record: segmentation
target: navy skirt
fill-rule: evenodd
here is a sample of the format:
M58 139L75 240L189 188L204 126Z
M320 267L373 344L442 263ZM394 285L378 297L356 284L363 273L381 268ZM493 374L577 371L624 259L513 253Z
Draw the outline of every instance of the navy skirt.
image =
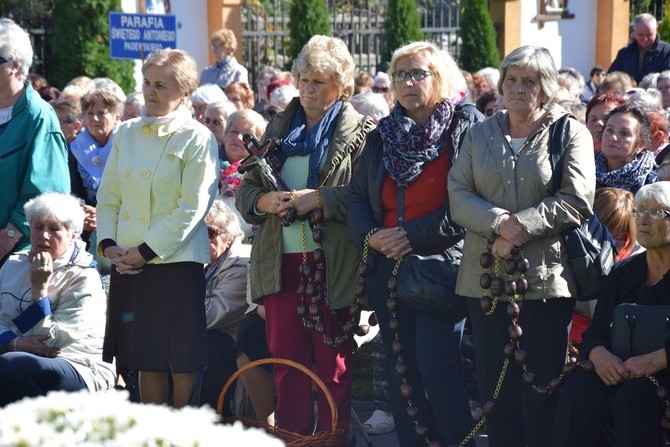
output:
M187 373L201 371L206 365L206 321L204 304L205 298L205 283L203 265L195 262L180 262L156 265L147 263L139 275L120 275L113 266L111 273L107 321L103 351L103 360L109 362L116 356L117 366L137 371Z

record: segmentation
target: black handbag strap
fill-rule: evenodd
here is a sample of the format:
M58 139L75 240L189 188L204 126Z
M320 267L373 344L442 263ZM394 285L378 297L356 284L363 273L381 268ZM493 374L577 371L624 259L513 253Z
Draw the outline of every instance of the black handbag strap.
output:
M569 122L570 114L565 114L549 126L549 148L552 173L552 188L554 192L560 188L563 166L563 150L566 136L569 129Z
M404 193L404 189L400 187L396 186L397 188L397 226L404 226L404 218L405 204L404 197L405 199Z

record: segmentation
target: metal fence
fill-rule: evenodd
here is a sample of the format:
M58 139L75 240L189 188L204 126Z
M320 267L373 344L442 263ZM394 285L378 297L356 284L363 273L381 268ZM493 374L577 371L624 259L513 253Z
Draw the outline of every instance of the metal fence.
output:
M259 68L264 65L289 70L291 61L287 55L288 42L289 2L282 0L267 0L261 3L257 0L245 0L242 10L244 64L248 68L253 81ZM358 69L366 71L373 75L379 70L384 70L381 55L384 49L384 22L387 0L359 0L329 7L333 36L341 38L348 46ZM417 2L422 19L422 30L425 39L436 42L441 48L448 49L457 59L460 46L459 33L459 12L461 0L426 0Z

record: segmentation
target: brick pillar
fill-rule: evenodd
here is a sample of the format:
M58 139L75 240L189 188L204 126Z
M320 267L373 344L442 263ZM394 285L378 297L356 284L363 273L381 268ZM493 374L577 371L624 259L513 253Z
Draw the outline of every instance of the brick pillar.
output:
M238 61L243 61L242 54L242 25L241 18L242 0L207 0L208 34L208 48L209 46L209 36L215 31L222 28L226 28L231 30L235 33L238 45L235 56ZM214 56L210 47L209 52L209 64L214 62Z

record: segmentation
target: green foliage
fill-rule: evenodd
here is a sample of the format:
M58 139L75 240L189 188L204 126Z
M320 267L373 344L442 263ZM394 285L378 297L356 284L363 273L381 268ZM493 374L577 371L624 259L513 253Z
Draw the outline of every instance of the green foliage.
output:
M463 3L460 26L460 34L462 42L459 60L462 69L470 72L474 72L485 67L499 67L500 63L500 58L496 43L496 34L494 26L488 10L487 0L469 0Z
M660 39L666 42L670 41L670 4L665 6L665 13L663 19L659 23L659 33Z
M53 0L54 6L52 15L53 25L53 32L48 39L51 57L47 58L46 69L47 78L52 85L62 88L74 77L85 75L91 77L109 77L118 83L125 92L133 91L135 86L133 61L110 59L108 12L113 11L121 11L121 0Z
M310 38L315 35L332 35L332 29L329 17L329 10L326 0L293 0L289 13L289 40L288 55L291 60L296 57Z
M386 13L385 24L384 43L382 51L381 66L384 67L391 59L393 51L405 44L414 41L418 41L423 39L423 35L421 31L421 21L417 4L414 0L389 0Z

